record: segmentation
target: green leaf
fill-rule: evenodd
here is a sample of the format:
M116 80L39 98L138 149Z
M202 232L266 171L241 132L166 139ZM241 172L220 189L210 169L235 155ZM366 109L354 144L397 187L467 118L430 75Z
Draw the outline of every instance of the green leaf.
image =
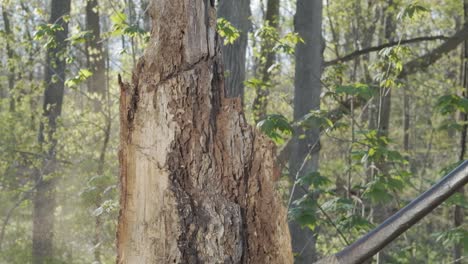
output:
M126 24L127 18L126 14L122 12L114 12L110 17L112 23L117 25Z
M293 202L294 207L290 208L288 212L288 219L298 222L301 226L305 227L309 227L310 229L314 229L317 224L316 212L317 208L316 200L309 194L307 194L302 197L298 199Z
M346 217L337 221L337 225L339 229L344 230L351 230L353 229L360 232L367 232L373 228L374 228L374 225L366 219L359 215L352 215L347 217Z
M452 246L457 243L462 243L466 251L468 248L468 230L464 229L464 227L462 226L457 228L453 228L447 231L435 233L432 236L436 238L436 242L442 243L443 247L448 247Z
M344 85L340 85L335 88L335 92L338 94L342 94L354 96L358 96L362 98L367 100L371 98L374 94L374 92L369 85L364 84L360 83L354 83L356 84Z
M443 115L446 115L454 113L457 111L460 111L464 113L468 113L468 99L455 94L448 94L450 95L445 95L440 97L437 101L436 105L436 109Z
M258 123L257 126L259 129L278 144L283 143L284 137L293 133L293 129L288 120L283 116L279 114L272 114L274 115L269 115L263 120Z
M332 199L327 201L322 205L322 209L327 212L346 212L353 209L354 206L352 201L349 199L340 197L336 197Z
M87 69L80 69L78 73L75 77L68 79L65 83L66 86L71 87L75 87L79 85L81 83L86 80L94 74L89 70Z
M125 27L123 27L123 34L131 37L142 36L146 34L147 32L143 29L141 28L137 25L129 25Z
M386 202L391 201L392 197L389 193L386 185L382 180L381 178L377 178L366 185L366 189L363 194L363 197L370 198L373 203Z
M217 31L220 36L224 38L224 45L233 44L238 37L239 39L240 33L240 31L236 28L228 21L224 18L219 18L217 21Z
M422 15L422 14L430 12L430 9L421 5L419 2L415 2L408 5L397 15L397 19L402 20L406 18L412 19L416 17L416 15Z
M70 42L70 43L74 45L78 44L82 44L86 42L88 40L92 39L94 36L91 31L81 31L75 34L74 34L68 38L66 40Z
M298 184L304 186L312 186L316 189L330 185L332 183L327 177L321 176L319 172L315 171L305 175L299 178L296 182Z
M318 110L312 110L301 119L298 121L298 125L302 127L304 129L320 128L324 129L333 128L334 124L328 117L327 119L327 113L326 111Z

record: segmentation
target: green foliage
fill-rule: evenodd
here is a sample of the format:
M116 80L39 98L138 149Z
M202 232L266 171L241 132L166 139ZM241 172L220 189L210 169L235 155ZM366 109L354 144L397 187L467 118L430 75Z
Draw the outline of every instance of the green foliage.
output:
M468 99L455 94L448 94L450 95L445 95L440 97L437 102L436 105L437 109L442 115L446 115L455 113L457 111L464 112L462 113L467 113L468 111Z
M87 69L81 69L78 71L78 75L72 78L68 79L65 83L65 85L71 88L77 86L88 79L90 77L93 75L93 74L94 73Z
M217 23L217 31L220 36L224 38L224 45L228 45L234 43L236 39L238 39L240 35L240 31L231 24L230 22L223 18L218 18Z
M432 236L435 237L436 241L437 242L441 243L445 248L452 246L456 243L461 243L464 247L464 251L468 250L468 230L462 226L462 227L457 228L453 228L447 231L434 233Z
M366 233L376 227L370 221L359 215L351 215L349 216L340 218L337 222L337 226L342 230L348 230L357 232L361 234L362 234Z
M38 25L36 33L34 35L34 40L41 40L45 39L46 41L44 45L45 48L54 48L58 45L57 44L55 40L55 33L59 31L63 31L64 30L62 26L58 24L42 24Z
M79 31L68 38L66 39L73 45L83 44L85 43L89 40L94 38L94 37L91 31L83 31L79 30Z
M269 23L267 23L261 27L255 32L255 36L263 40L264 44L262 47L264 49L263 52L266 53L273 52L277 54L282 54L293 55L295 50L296 45L299 43L305 43L303 39L299 35L299 34L295 32L291 32L284 35L285 36L280 36L280 34L276 28L269 25Z
M375 90L370 87L369 85L360 83L354 83L356 84L346 85L340 85L336 87L335 92L336 94L340 95L344 95L357 96L364 99L368 100L373 96L375 95Z
M260 121L257 125L258 128L269 137L274 140L278 144L282 144L285 137L290 135L293 133L293 129L288 120L284 116L280 115L268 115L264 120Z
M306 130L311 129L315 127L318 127L322 129L327 129L332 128L334 127L334 123L327 117L327 111L316 110L312 110L307 114L303 116L303 118L298 121L297 122L299 126Z
M355 160L359 160L362 164L368 161L376 162L383 161L405 165L409 163L408 162L399 151L391 150L387 147L391 142L388 137L379 135L379 132L376 130L371 130L369 131L357 131L357 134L362 138L354 143L356 150L352 152L352 155Z
M112 24L112 29L110 32L110 36L116 37L119 36L127 36L132 38L139 37L143 38L144 41L147 42L149 41L149 33L143 29L137 24L129 24L127 15L123 12L114 12L110 17Z
M299 178L295 183L301 186L310 186L309 188L318 190L331 184L331 182L327 177L321 176L319 172L315 171L305 175Z
M301 43L305 43L303 39L299 36L299 34L295 32L292 32L287 34L283 37L279 39L273 49L275 52L279 53L283 53L289 55L294 55L295 48L297 44Z
M397 15L397 19L402 20L406 18L412 19L415 18L419 18L416 16L421 15L430 12L430 9L422 5L417 1L414 2L409 4Z
M288 212L288 218L292 220L296 221L302 226L310 228L312 230L314 230L318 223L317 221L316 214L317 207L316 198L313 197L312 194L305 194L303 197L298 199L293 202L294 207L290 208Z
M244 104L248 114L253 91L268 89L269 113L274 113L258 124L258 128L278 144L286 144L296 130L300 139L312 130L320 129L320 171L301 172L302 177L288 183L307 193L292 203L288 216L318 233L316 246L320 255L331 255L346 246L344 240L353 241L378 224L371 212L384 206L393 210L402 207L459 164L454 162L459 154L459 131L467 123L459 120L459 113L468 113L468 101L461 94L459 81L462 60L456 51L448 54L426 69L418 69L403 80L399 78L406 63L431 52L443 42L427 41L391 47L357 57L353 61L323 67L321 107L292 122L295 59L293 55L297 44L317 44L319 40L307 43L294 31L295 1L282 1L278 29L262 20L260 1L252 1L253 28L249 38ZM56 256L50 263L93 263L94 250L101 249L101 263L115 263L115 227L118 214L118 105L119 90L113 78L120 72L128 81L131 77L131 70L149 37L149 33L142 29L145 15L140 9L141 1L100 1L95 11L100 11L102 36L95 36L84 28L83 12L87 1L73 2L72 13L62 18L70 23L69 51L58 54L67 60L67 85L62 112L54 138L57 142L57 171L42 177L57 181L57 207L54 240ZM51 130L42 114L42 101L45 83L42 75L46 48L58 47L54 35L64 29L60 25L47 22L50 12L46 1L29 1L7 0L1 6L11 21L11 34L6 34L3 19L0 31L0 54L3 72L0 77L0 213L2 222L7 212L13 208L12 218L5 228L5 235L0 252L0 263L31 263L32 192L36 185L34 174L41 169L50 139L41 145L37 139L41 121L46 132ZM460 23L457 18L463 17L463 2L458 0L438 1L373 1L361 2L340 0L328 1L323 13L324 61L329 61L380 43L452 32ZM450 211L456 205L466 208L466 197L456 194L393 244L388 263L452 263L452 248L457 242L467 247L467 224L453 229ZM87 40L98 38L107 52L109 88L107 97L88 93L87 81L94 73L86 58ZM217 30L226 45L235 43L241 32L228 21L222 18L217 21ZM382 95L388 94L392 90L390 121L387 128L382 127ZM110 127L110 138L102 165L100 159L108 123ZM97 218L102 222L100 244L94 244L95 225ZM393 19L392 40L384 39L385 24ZM271 52L276 60L268 69L262 68ZM409 140L408 148L403 148L403 136L407 131ZM7 43L13 50L13 56L8 56ZM9 76L13 76L13 88L9 87ZM406 114L409 118L409 127L404 127ZM263 78L265 70L271 78ZM96 110L96 101L103 107ZM355 103L351 112L350 99Z
M257 78L253 77L249 79L245 81L244 80L244 84L247 88L256 89L267 89L273 86L272 85L272 84L268 82L265 82Z

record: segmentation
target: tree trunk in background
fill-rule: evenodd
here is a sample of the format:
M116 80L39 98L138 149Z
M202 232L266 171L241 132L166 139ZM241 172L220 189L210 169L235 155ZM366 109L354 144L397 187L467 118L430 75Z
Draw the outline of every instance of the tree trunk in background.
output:
M223 45L222 50L222 56L225 73L225 88L227 97L239 97L243 100L244 93L244 89L246 57L248 38L248 33L251 28L251 23L250 18L251 14L250 5L250 0L221 0L218 5L218 18L224 18L240 31L240 36L233 44L227 45Z
M146 32L150 32L151 28L151 19L150 19L148 7L149 7L149 0L142 0L141 4L143 15L143 28Z
M378 137L388 137L390 128L390 120L392 91L391 88L380 87L379 101L376 110L376 120L373 121L376 122L377 133ZM393 42L395 39L395 34L396 30L394 5L393 0L387 0L387 9L385 13L384 32L384 38L386 42ZM392 203L387 203L385 204L380 203L373 205L372 216L374 223L379 224L386 220L392 213ZM377 254L377 263L381 264L390 262L387 252L389 251L389 246L387 249L383 250ZM384 160L374 165L378 168L380 174L384 174L388 178L388 165ZM376 176L375 170L372 176Z
M406 77L404 81L403 94L403 149L406 153L407 155L410 148L410 124L411 120L410 113L410 109L411 105L409 92L407 79Z
M34 264L52 263L53 255L53 238L55 202L55 183L56 159L56 150L57 140L55 137L55 132L57 128L57 119L61 113L64 91L65 69L66 67L65 58L62 54L66 51L66 40L68 33L68 22L64 21L63 16L70 13L70 0L51 0L51 15L49 23L55 23L61 25L63 30L55 32L55 36L56 46L47 48L46 60L45 83L43 114L48 124L40 123L39 142L44 149L45 155L42 166L42 170L36 175L37 188L33 201L33 234L32 257Z
M105 60L103 51L102 46L102 41L100 35L100 17L98 9L98 0L87 0L86 11L86 30L91 32L92 36L87 42L86 49L89 70L93 72L93 75L89 78L88 87L89 92L97 93L101 99L104 99L106 91Z
M228 99L224 97L224 83L218 44L220 40L216 34L216 13L213 1L203 0L152 0L150 9L153 29L149 46L133 73L132 84L121 83L121 148L120 153L121 187L120 211L117 242L119 263L270 263L287 264L293 262L285 211L274 189L274 182L280 174L275 165L274 145L248 125L242 113L240 98Z
M9 17L8 13L6 10L6 6L2 4L2 13L4 25L4 31L6 39L6 51L8 62L7 61L8 75L8 92L0 91L0 98L6 97L6 94L9 94L10 98L10 103L9 110L14 112L15 108L15 99L13 94L13 90L15 85L15 62L13 62L14 56L14 52L11 47L11 43L13 43L13 35L11 29Z
M322 0L298 0L295 18L295 30L306 42L297 44L295 54L296 58L295 75L294 106L294 120L299 119L312 110L320 110L321 78L323 57L322 28ZM319 145L320 129L318 125L317 127L303 131L296 131L289 162L290 170L290 174L293 183L302 163L307 159L306 164L301 172L299 176L318 170L319 162ZM296 263L311 263L317 258L315 244L316 240L315 236L311 230L307 228L301 228L299 224L295 222L290 222L289 226L292 238L293 252L302 254L296 257ZM305 194L299 187L295 191L292 195L294 200L301 197ZM297 137L301 134L306 135L302 140ZM307 157L309 152L311 152L311 156Z
M99 96L99 99L94 102L94 108L99 113L102 111L105 121L104 135L96 171L98 176L102 177L104 173L105 159L110 136L111 120L110 114L108 110L109 105L107 105L107 109L103 110L104 103L107 98L108 88L106 84L106 77L105 54L102 47L102 42L100 32L100 17L97 0L88 0L86 7L86 29L91 32L92 36L87 42L86 49L88 64L88 68L92 71L93 75L88 79L88 91L95 93ZM94 256L94 263L101 263L101 242L102 222L101 215L95 215L95 229L93 242ZM97 186L97 195L95 199L95 209L100 207L102 202L101 194L104 190L102 186ZM95 141L98 142L100 138Z
M464 52L463 61L463 69L462 76L463 74L462 84L465 89L463 92L463 97L468 99L468 41L464 40L464 45L463 54ZM465 122L461 133L460 146L460 150L459 161L463 162L466 151L466 143L468 126L466 123L468 120L468 113L461 113L461 118L462 122ZM454 209L454 217L453 222L455 228L459 228L463 225L464 221L464 211L462 206L456 205ZM463 240L460 242L455 244L453 252L454 263L459 264L463 263L463 248L464 250ZM464 14L464 21L465 27L468 22L468 0L463 0ZM463 186L459 191L460 195L465 196L464 187Z
M261 41L261 49L260 53L262 58L260 64L260 77L263 84L269 84L271 81L271 75L270 68L274 65L275 61L275 52L272 50L275 44L275 40L264 38ZM256 123L262 120L266 117L267 111L268 99L269 91L269 87L256 87L256 95L254 99L252 107L254 116L254 119ZM280 4L280 0L268 0L266 13L265 18L265 25L267 24L273 28L278 29L279 23L280 9L279 11Z

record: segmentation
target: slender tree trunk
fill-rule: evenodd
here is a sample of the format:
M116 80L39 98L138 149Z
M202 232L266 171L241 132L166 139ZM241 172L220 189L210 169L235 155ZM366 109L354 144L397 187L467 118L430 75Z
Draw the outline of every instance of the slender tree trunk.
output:
M102 46L102 41L100 35L100 17L98 7L98 0L87 0L86 11L86 29L91 32L92 36L87 42L87 49L88 67L94 74L89 78L88 87L89 92L97 93L103 100L106 92L105 77L105 60L103 51Z
M134 0L125 0L125 3L128 9L128 23L131 25L135 25L137 21L136 22L135 5L136 4L132 1ZM137 48L137 43L135 40L134 36L129 36L131 52L131 55L134 68L136 65L136 60L137 56L136 52Z
M103 109L104 103L107 98L106 73L105 61L106 57L102 47L102 42L100 34L100 17L97 0L88 0L86 7L86 29L92 33L92 38L87 43L87 47L88 67L93 73L88 82L88 91L96 93L100 98L93 103L96 111L103 114L106 123L104 132L104 136L97 167L97 175L102 176L104 172L105 160L110 134L111 124L110 113L105 113L107 109ZM94 263L101 263L101 246L102 218L100 214L95 216L95 229L93 242L94 246ZM97 186L97 195L95 199L95 207L98 208L101 206L102 200L101 196L103 191L103 186Z
M248 38L248 33L251 28L251 23L250 18L251 14L250 5L250 0L220 0L218 7L218 17L224 18L240 31L240 36L233 44L227 45L223 45L222 50L223 63L225 72L225 91L227 97L239 97L243 100L244 93L244 89L246 57Z
M10 98L10 103L9 110L13 112L15 109L15 100L14 96L13 91L15 84L15 68L14 55L14 51L11 47L11 43L13 42L13 35L11 29L9 16L7 11L5 5L2 5L2 13L4 25L4 30L6 38L6 46L8 75L8 91ZM0 90L0 97L6 97L4 92Z
M465 155L466 151L466 143L468 126L466 123L468 120L468 113L461 113L461 118L464 123L461 134L460 145L460 153L459 158L460 162L464 160ZM464 40L464 44L463 69L463 82L462 84L465 89L463 92L463 96L468 99L468 41ZM464 221L464 211L462 206L456 205L454 209L454 217L453 222L455 228L459 228L463 225ZM463 253L463 241L459 243L456 243L453 251L454 263L462 263ZM464 12L464 19L465 27L468 22L468 0L463 0ZM460 195L465 196L464 187L463 186L459 191Z
M410 148L410 124L411 120L410 113L410 97L407 84L407 80L405 79L404 83L403 92L403 148L405 152L408 152Z
M270 68L274 65L275 61L275 53L273 50L276 41L271 39L267 38L262 39L261 48L260 52L261 56L260 76L263 84L269 85L271 81L271 75ZM269 90L270 88L266 86L258 86L256 89L256 95L254 99L252 107L254 116L254 119L256 123L265 118L267 113ZM280 9L279 11L280 4L280 0L268 0L265 18L265 24L266 24L273 28L278 29L279 23Z
M70 0L51 0L51 16L49 22L58 24L62 26L63 30L55 32L55 36L56 46L47 48L46 61L45 81L46 87L44 93L43 115L48 124L41 123L39 131L39 142L44 149L46 158L43 161L42 170L37 176L37 189L33 201L33 235L32 256L34 264L50 263L53 258L53 238L55 202L55 180L53 175L56 171L57 164L56 159L56 150L57 140L55 134L57 127L57 119L61 114L64 91L65 70L66 66L63 54L66 50L66 44L65 40L68 34L68 23L62 18L66 15L70 13Z
M141 4L143 15L143 28L146 32L150 32L151 28L151 20L149 14L149 8L148 10L149 4L149 0L142 0Z
M387 137L390 129L390 119L391 105L392 91L390 87L380 87L380 92L378 105L376 110L377 114L376 118L377 126L377 135L380 137ZM394 19L396 14L392 11L394 3L393 0L387 0L387 8L385 16L384 37L386 42L391 42L395 40L396 25ZM391 215L392 205L388 204L379 203L373 206L373 221L376 223L381 223L387 219ZM383 250L377 254L377 263L381 264L389 262L387 251L388 250ZM375 164L379 171L379 173L386 175L388 172L388 165L384 161L380 161ZM374 173L373 177L377 176Z
M296 56L295 79L294 102L294 119L296 120L301 118L312 110L320 110L320 105L321 83L322 63L323 59L322 26L322 0L298 0L295 19L295 30L303 39L305 43L297 43L295 55ZM320 127L316 126L305 131L296 131L289 162L290 172L293 183L297 175L302 176L313 171L317 171L319 166L319 151ZM296 258L296 263L311 263L317 258L315 245L316 241L315 235L309 228L302 228L297 222L290 222L289 226L292 238L292 243L293 251L299 254ZM295 192L291 194L294 200L303 196L304 192L300 188L295 188ZM298 172L304 160L306 163L302 170ZM299 139L298 135L305 134L304 139Z
M224 83L219 51L219 40L216 34L216 13L213 0L153 0L150 7L153 27L150 43L144 57L140 59L134 72L131 84L121 83L121 144L120 157L121 179L121 209L119 219L117 245L119 263L293 263L289 234L286 223L286 213L274 188L274 182L279 175L274 160L273 144L251 128L243 116L240 98L228 99L224 96Z

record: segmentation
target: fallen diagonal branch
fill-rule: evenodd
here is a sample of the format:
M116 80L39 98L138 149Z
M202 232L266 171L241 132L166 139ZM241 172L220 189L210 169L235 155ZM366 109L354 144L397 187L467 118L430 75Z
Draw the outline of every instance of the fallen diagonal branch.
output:
M373 230L343 250L331 257L321 260L315 264L355 264L362 263L371 257L390 243L442 203L461 188L468 183L468 161L464 161L461 165L449 173L437 183L409 204L389 218Z

